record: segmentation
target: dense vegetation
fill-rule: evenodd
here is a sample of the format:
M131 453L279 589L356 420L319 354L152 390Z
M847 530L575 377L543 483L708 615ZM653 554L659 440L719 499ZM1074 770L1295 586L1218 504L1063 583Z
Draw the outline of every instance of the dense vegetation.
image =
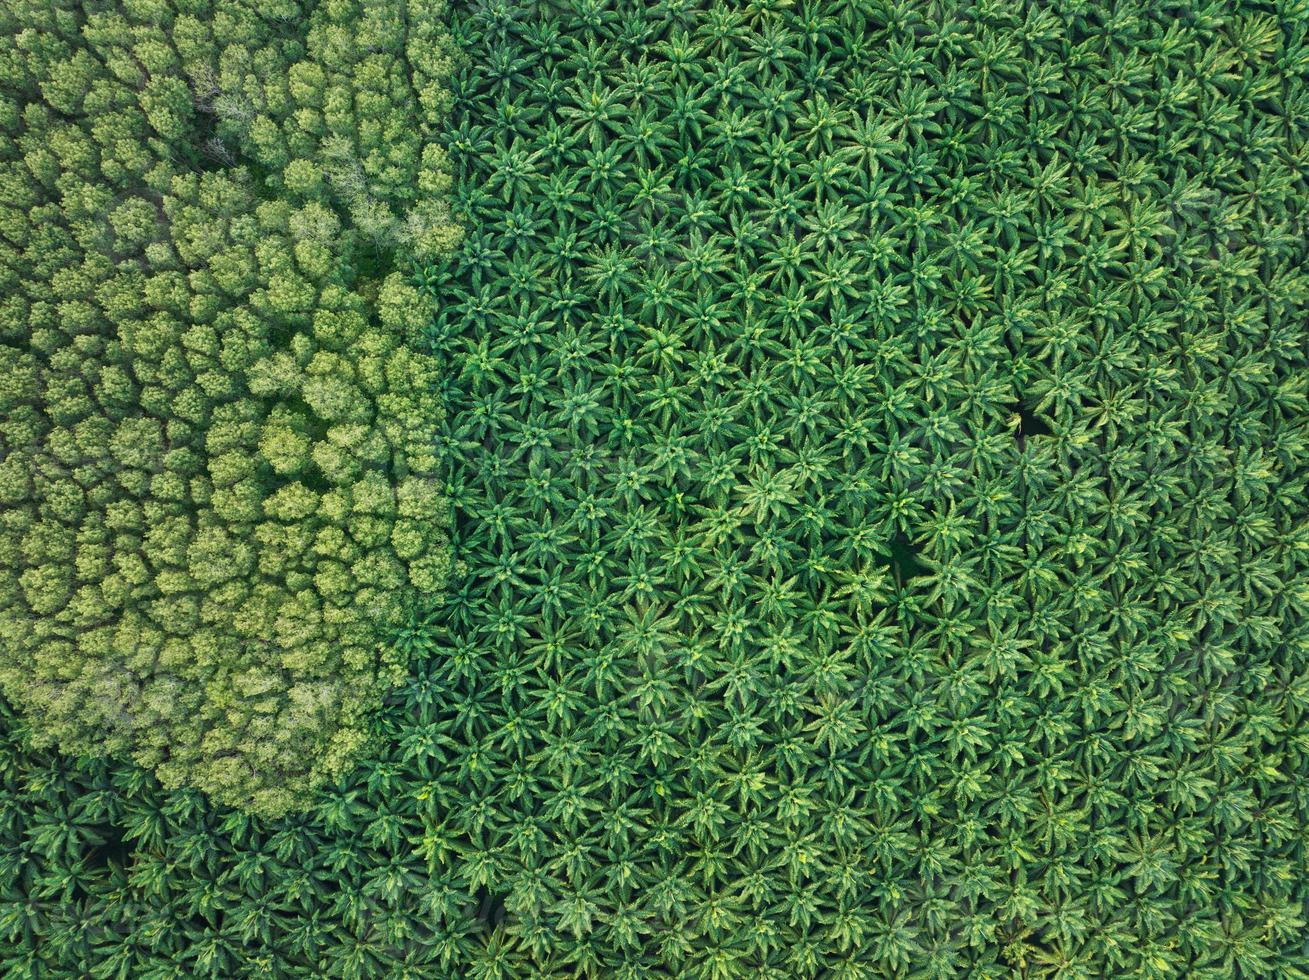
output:
M402 624L418 593L440 593L448 567L447 504L433 480L434 361L406 341L425 320L418 295L397 271L380 278L394 252L429 259L458 240L444 200L443 150L431 140L447 104L451 55L437 7L418 4L251 2L23 2L0 12L0 168L4 207L0 246L0 507L0 686L33 717L35 734L71 752L129 754L171 786L190 785L263 814L280 814L354 759L364 739L364 714L404 672L388 636Z
M374 753L301 815L270 822L162 787L131 765L70 761L25 745L14 721L0 763L0 963L13 976L535 977L1294 978L1309 974L1309 428L1309 237L1309 7L1299 2L900 0L572 0L542 4L477 0L454 10L451 40L463 53L446 143L465 240L454 257L417 269L443 406L436 464L458 515L450 537L465 567L442 606L399 632L397 656L416 652L408 682L379 714Z

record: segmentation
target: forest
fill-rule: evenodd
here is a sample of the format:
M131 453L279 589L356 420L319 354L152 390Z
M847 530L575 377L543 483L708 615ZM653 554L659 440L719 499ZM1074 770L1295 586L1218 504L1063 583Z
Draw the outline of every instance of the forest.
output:
M1309 78L1309 2L1282 0L3 0L0 40L0 976L19 978L904 978L1309 978Z

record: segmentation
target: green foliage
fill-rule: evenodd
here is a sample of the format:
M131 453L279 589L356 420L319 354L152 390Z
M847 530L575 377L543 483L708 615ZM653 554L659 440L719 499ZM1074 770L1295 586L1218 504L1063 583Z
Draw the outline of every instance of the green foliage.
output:
M422 655L381 720L376 755L341 779L310 813L273 823L211 806L122 764L81 768L0 740L0 936L0 967L13 976L559 978L1304 978L1309 972L1309 524L1307 518L1309 11L1303 3L960 0L562 0L546 3L469 0L451 33L470 64L455 80L448 152L469 234L453 261L423 270L446 405L439 460L460 515L451 537L468 570L432 617L400 630L400 649ZM305 451L277 417L269 456L292 468ZM279 391L295 369L280 361L260 367L261 383ZM397 492L396 513L421 514L421 491ZM414 548L407 528L391 531L397 555Z
M364 745L366 714L403 675L404 659L385 644L416 604L440 595L448 568L447 513L434 477L435 362L415 346L424 303L398 271L374 280L359 273L382 250L430 257L458 240L441 199L443 156L430 141L446 108L442 84L452 65L439 6L399 3L11 2L0 15L0 181L5 188L0 274L5 299L0 334L0 644L0 687L32 716L36 735L71 752L129 754L171 786L198 786L221 801L271 815L304 805L310 791L351 763Z

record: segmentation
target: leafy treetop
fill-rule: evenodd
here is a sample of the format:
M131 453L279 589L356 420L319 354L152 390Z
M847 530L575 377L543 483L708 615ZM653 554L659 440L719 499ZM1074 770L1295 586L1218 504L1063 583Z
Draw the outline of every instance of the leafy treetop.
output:
M365 713L402 673L403 659L380 645L420 596L439 595L447 574L446 506L433 480L434 362L416 346L424 306L399 272L385 272L392 255L440 255L459 237L444 202L443 154L431 141L447 103L442 83L452 64L437 4L128 0L124 2L10 2L0 16L0 446L0 685L31 717L38 736L73 752L129 753L170 785L196 785L220 800L267 814L284 812L359 753Z

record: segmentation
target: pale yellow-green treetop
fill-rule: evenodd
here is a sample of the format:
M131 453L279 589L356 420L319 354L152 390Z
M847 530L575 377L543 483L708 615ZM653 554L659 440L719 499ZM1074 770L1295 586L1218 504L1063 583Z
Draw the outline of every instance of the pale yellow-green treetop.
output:
M448 183L438 138L453 57L439 3L404 0L113 0L13 0L0 7L0 688L26 714L35 737L70 752L129 754L171 786L198 786L218 800L269 816L285 812L350 763L365 742L366 716L405 668L384 641L412 610L440 596L449 568L448 507L439 490L431 439L439 415L433 358L421 351L422 303L400 272L373 272L448 253L460 236L443 199Z

